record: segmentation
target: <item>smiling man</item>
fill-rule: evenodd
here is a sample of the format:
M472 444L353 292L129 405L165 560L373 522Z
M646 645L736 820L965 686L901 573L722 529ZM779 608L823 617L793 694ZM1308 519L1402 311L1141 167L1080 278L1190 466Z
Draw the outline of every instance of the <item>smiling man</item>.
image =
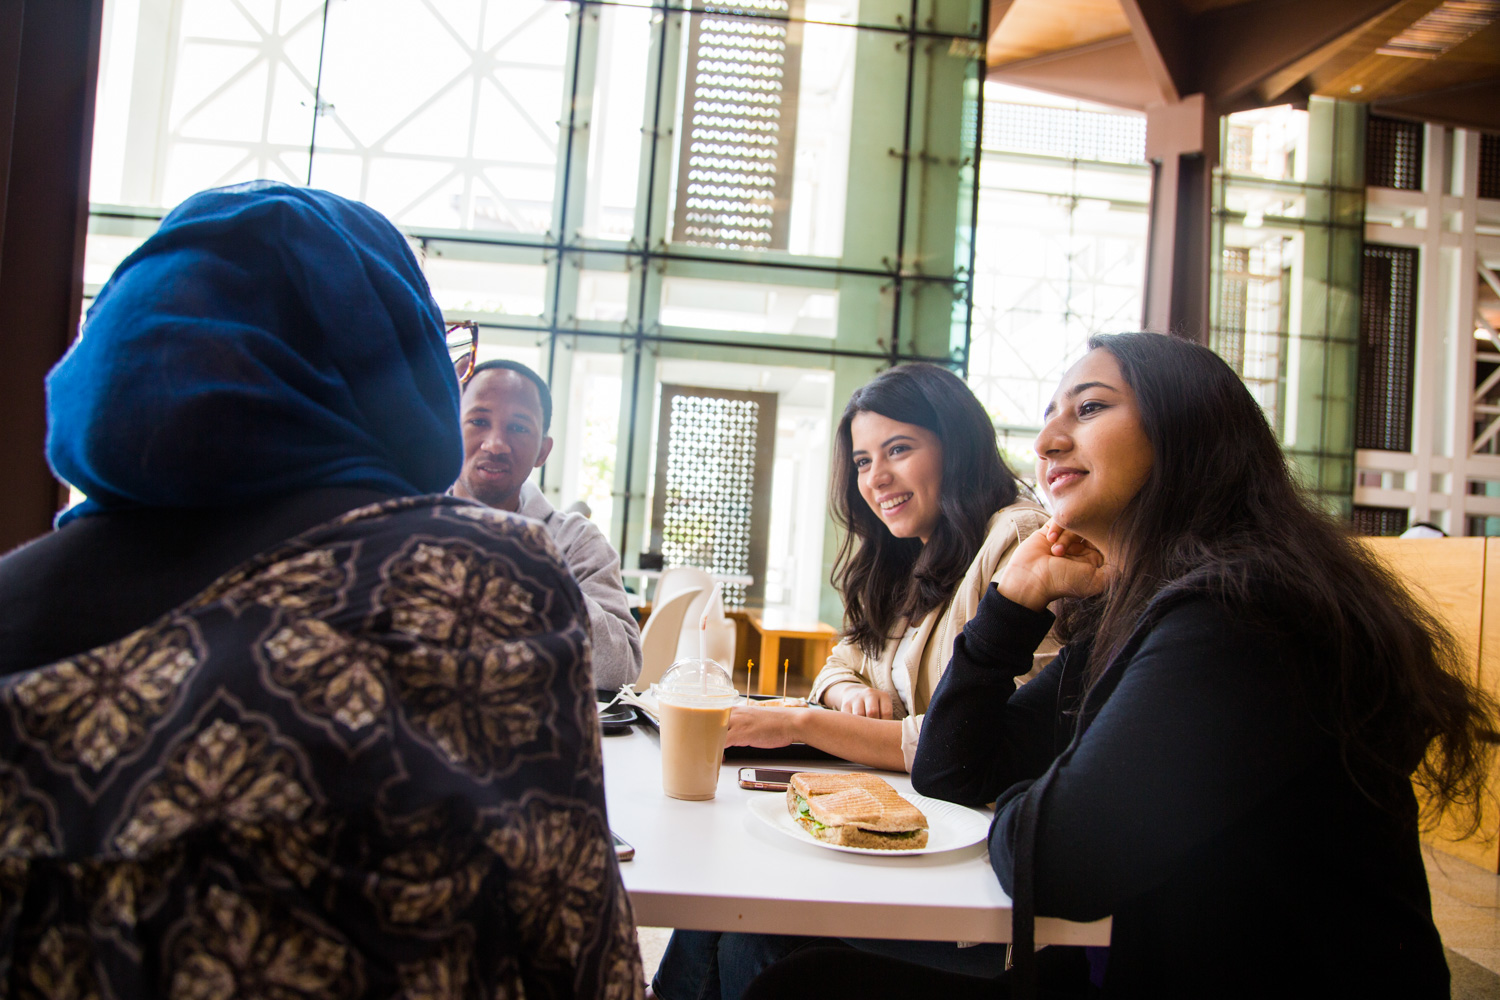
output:
M452 493L542 522L580 586L588 611L595 683L598 688L616 689L638 677L642 661L639 632L627 605L619 568L619 558L602 533L586 516L555 510L528 477L545 463L554 445L549 432L553 401L547 384L536 372L517 362L498 360L478 364L463 392L460 413L465 455L462 471Z

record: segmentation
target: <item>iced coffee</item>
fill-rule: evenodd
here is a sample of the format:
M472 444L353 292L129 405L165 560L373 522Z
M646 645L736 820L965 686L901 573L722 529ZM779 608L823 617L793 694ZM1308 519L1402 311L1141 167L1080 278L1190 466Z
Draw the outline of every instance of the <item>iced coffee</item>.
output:
M712 660L683 660L674 664L656 686L661 743L663 792L670 797L688 800L707 800L715 796L730 717L736 696L727 671Z

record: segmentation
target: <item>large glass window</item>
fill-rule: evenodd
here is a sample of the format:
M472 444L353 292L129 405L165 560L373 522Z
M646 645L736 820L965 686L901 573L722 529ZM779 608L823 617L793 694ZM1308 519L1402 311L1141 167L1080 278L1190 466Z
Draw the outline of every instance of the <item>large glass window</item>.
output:
M880 367L912 358L967 367L979 109L987 5L980 0L922 1L913 21L911 0L746 0L727 9L684 0L261 0L106 0L86 290L91 295L172 204L202 188L261 177L323 187L373 204L408 235L446 316L480 323L482 357L513 357L537 368L554 388L556 451L538 481L558 506L584 499L631 569L652 547L650 493L662 384L775 396L766 522L745 526L767 550L764 602L835 623L842 611L826 582L834 538L826 522L827 448L833 410Z
M1238 113L1221 119L1221 166L1215 177L1211 347L1237 370L1256 397L1306 484L1346 511L1353 482L1358 323L1364 216L1363 116L1357 107L1314 97L1306 109L1276 107Z
M996 421L1007 454L1019 472L1030 472L1030 445L1039 427L1041 413L1067 366L1080 357L1089 335L1139 329L1141 319L1151 178L1145 155L1145 116L1062 99L1024 89L992 84L986 87L969 382Z

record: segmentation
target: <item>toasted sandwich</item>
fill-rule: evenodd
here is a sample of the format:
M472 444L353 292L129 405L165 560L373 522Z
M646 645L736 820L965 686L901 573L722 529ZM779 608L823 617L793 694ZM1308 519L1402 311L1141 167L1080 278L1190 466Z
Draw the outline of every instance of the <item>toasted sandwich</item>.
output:
M803 708L808 707L809 703L805 697L775 697L767 699L751 699L746 702L747 707L792 708Z
M843 846L889 850L907 850L925 847L928 840L927 820L920 810L899 795L891 785L877 776L863 773L820 773L798 772L792 776L787 794L787 807L797 823L819 840Z

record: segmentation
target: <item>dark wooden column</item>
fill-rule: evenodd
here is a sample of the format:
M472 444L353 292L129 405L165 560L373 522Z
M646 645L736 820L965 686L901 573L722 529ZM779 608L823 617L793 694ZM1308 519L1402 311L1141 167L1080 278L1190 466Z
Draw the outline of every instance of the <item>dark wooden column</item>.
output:
M1209 328L1210 232L1213 171L1217 161L1218 118L1210 102L1199 93L1173 103L1154 105L1147 109L1147 154L1154 168L1145 293L1143 300L1142 328L1159 333L1166 333L1207 344Z
M47 531L60 501L59 486L44 463L44 375L69 345L76 331L82 299L82 274L103 0L0 0L0 553Z

